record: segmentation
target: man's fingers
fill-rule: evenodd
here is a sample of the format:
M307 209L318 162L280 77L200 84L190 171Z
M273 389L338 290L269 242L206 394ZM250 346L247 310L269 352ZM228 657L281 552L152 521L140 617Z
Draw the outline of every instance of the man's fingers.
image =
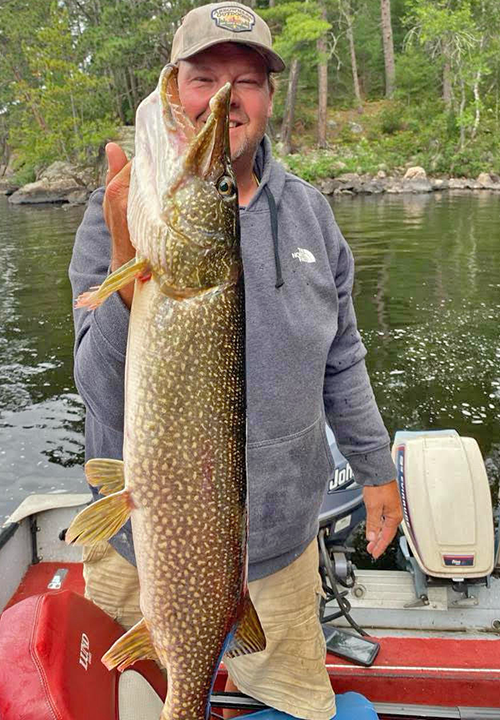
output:
M363 495L367 513L366 529L367 551L376 559L384 552L396 534L398 526L402 519L402 510L397 483L393 481L385 485L379 486L364 486Z
M108 163L108 169L106 177L106 186L108 186L112 179L126 166L127 166L128 160L126 155L122 148L116 143L111 142L107 144L105 149Z
M395 536L398 528L398 522L396 522L390 518L386 518L379 534L373 541L368 543L367 550L371 554L375 560L383 554Z

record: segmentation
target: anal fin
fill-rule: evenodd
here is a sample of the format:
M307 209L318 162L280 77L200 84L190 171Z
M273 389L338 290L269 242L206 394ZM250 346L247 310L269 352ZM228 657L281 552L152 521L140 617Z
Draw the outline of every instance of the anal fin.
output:
M102 659L103 664L110 670L117 667L120 672L139 660L150 659L158 661L158 656L152 644L148 628L144 618L118 639L104 655Z
M80 512L71 523L66 533L65 539L68 544L89 545L111 538L127 521L134 506L130 493L127 489L105 497L93 503Z
M254 606L247 591L243 601L243 609L233 637L226 650L225 656L233 658L265 650L266 646L266 641L264 632Z
M124 470L123 460L95 458L88 461L85 466L85 472L88 483L94 487L99 487L100 494L109 495L123 490L125 485Z

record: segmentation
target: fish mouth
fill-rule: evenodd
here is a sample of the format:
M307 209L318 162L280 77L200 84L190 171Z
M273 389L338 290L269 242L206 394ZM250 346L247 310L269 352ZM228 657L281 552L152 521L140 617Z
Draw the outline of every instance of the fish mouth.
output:
M184 163L185 170L197 175L203 179L209 178L216 168L220 168L221 162L230 162L230 150L229 131L230 127L237 127L240 123L230 119L229 115L231 91L231 85L228 81L210 100L210 115L198 133L191 141Z

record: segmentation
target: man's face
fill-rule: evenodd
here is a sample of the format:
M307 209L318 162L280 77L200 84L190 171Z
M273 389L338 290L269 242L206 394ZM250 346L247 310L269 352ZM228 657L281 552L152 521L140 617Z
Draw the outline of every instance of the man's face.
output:
M256 150L265 133L267 122L272 112L272 93L268 80L266 65L263 58L249 47L223 42L179 63L178 83L180 100L189 118L198 129L210 115L209 100L225 83L230 82L232 86L230 113L230 141L232 161L238 166L252 165Z

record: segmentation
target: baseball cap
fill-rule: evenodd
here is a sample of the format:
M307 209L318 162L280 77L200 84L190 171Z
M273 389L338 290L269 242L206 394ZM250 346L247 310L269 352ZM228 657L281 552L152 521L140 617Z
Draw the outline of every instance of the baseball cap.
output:
M266 22L249 7L237 2L226 1L207 4L196 8L187 13L175 34L172 45L171 58L172 63L188 58L214 45L226 42L234 42L250 46L262 55L269 69L274 72L282 72L285 68L285 64L281 57L272 49L272 39L270 30Z

